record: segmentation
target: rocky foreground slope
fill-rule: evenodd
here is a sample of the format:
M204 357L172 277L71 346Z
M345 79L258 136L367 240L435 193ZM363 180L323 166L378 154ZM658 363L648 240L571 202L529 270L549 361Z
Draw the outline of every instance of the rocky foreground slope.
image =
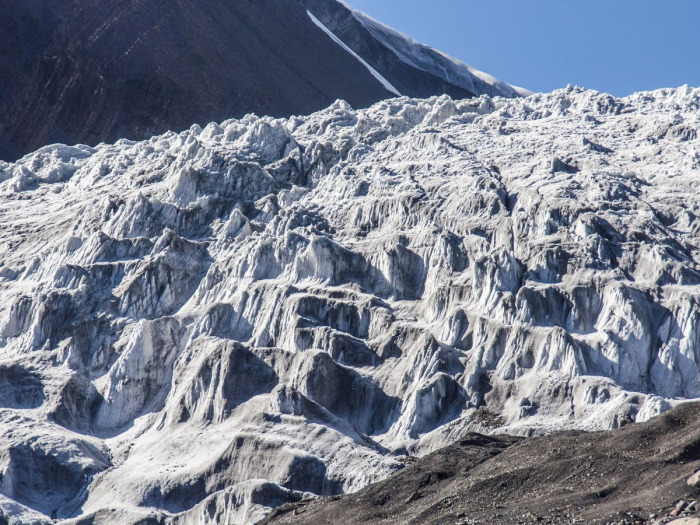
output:
M147 517L178 524L256 521L272 508L306 496L354 492L401 469L411 456L423 456L474 431L531 435L562 429L608 430L664 412L679 399L700 398L699 247L700 90L685 88L637 94L625 99L573 88L523 99L393 99L357 112L341 101L312 116L279 120L250 117L138 141L91 147L51 146L0 170L0 510L20 524L83 516L81 523L135 523Z
M254 113L278 116L305 114L322 109L341 98L360 108L399 94L418 98L444 94L462 98L480 94L518 96L512 87L385 27L336 0L176 0L160 1L126 0L3 0L0 4L0 160L14 160L49 143L60 142L65 144L111 142L121 138L142 139L169 130Z
M573 431L530 439L472 434L451 445L418 460L396 475L351 495L311 499L279 507L264 521L265 525L289 523L315 525L340 523L355 524L458 524L462 525L493 524L603 524L608 525L663 524L686 519L673 525L697 525L700 521L700 477L694 474L700 466L700 405L688 403L644 424L626 426L619 430L588 433Z

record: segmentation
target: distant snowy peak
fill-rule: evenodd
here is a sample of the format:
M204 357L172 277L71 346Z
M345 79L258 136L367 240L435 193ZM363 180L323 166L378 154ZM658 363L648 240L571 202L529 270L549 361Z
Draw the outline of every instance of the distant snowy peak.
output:
M502 96L511 98L533 94L529 90L510 85L490 75L427 45L418 42L412 38L376 20L364 13L344 4L351 10L354 17L380 42L393 51L400 60L411 66L436 76L450 83L468 90L478 95Z
M507 84L494 77L429 46L420 43L406 35L374 19L341 0L299 0L312 18L333 40L360 61L390 93L416 97L432 96L437 93L445 93L457 99L483 95L513 98L530 95L530 91Z

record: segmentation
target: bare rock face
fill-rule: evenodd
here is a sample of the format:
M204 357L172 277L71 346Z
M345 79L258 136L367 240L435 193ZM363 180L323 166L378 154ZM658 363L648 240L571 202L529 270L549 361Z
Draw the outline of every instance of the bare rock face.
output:
M686 399L700 397L700 202L697 191L700 91L687 88L636 94L626 99L570 88L522 99L482 97L470 100L397 98L358 112L342 101L312 116L287 119L247 117L138 141L91 147L48 146L14 164L0 164L0 430L0 511L18 522L62 517L92 523L256 521L273 507L317 494L352 493L403 468L406 454L424 455L473 431L530 435L561 429L605 430L647 420Z
M254 113L283 117L317 111L341 98L360 108L397 95L424 97L445 94L458 98L483 94L519 97L518 90L445 55L388 29L336 0L171 0L167 3L120 0L107 1L67 0L56 2L27 0L4 3L0 30L0 159L13 160L53 142L98 144L125 138L139 140L171 130ZM55 181L70 177L70 164L57 159L49 177ZM29 170L17 183L25 187L36 182ZM691 138L690 130L676 128L668 133L681 138Z

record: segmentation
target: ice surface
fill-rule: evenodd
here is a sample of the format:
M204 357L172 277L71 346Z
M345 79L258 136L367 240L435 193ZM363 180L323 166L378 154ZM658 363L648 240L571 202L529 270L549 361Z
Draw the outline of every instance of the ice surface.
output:
M312 116L278 120L253 116L155 137L143 142L124 141L94 148L50 146L0 169L0 513L20 524L89 515L96 523L136 523L149 517L180 524L255 520L274 506L309 495L352 492L397 470L405 453L421 455L456 440L468 430L533 434L565 428L608 429L654 416L683 400L700 397L700 198L697 188L700 165L700 89L683 88L636 94L625 99L576 88L516 99L482 97L469 100L396 98L357 112L342 101Z

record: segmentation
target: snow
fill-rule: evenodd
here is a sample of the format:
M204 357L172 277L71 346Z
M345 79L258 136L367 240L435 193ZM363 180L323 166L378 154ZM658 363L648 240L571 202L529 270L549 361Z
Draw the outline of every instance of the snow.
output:
M400 97L401 93L377 71L349 47L345 44L322 23L310 12L306 11L308 15L314 23L326 33L335 42L354 57L390 92Z
M535 93L534 92L526 88L525 88L511 84L510 83L510 87L514 89L519 95L523 97L527 97L532 95Z
M418 42L409 36L378 21L366 14L341 1L352 13L355 18L378 40L394 52L403 62L416 68L428 72L453 84L464 88L476 94L484 93L493 96L513 97L518 96L528 96L532 93L528 90L509 85L491 75L469 65L443 52Z
M279 504L310 496L355 491L400 469L406 453L422 455L456 440L469 431L535 434L570 428L602 430L649 418L700 394L700 200L696 190L700 166L700 89L682 88L636 94L624 99L573 87L526 98L392 99L358 111L341 101L314 115L284 119L252 116L137 141L91 147L50 146L0 169L0 515L17 524L83 517L97 523L130 524L151 518L170 523L207 523L217 520L254 521Z

